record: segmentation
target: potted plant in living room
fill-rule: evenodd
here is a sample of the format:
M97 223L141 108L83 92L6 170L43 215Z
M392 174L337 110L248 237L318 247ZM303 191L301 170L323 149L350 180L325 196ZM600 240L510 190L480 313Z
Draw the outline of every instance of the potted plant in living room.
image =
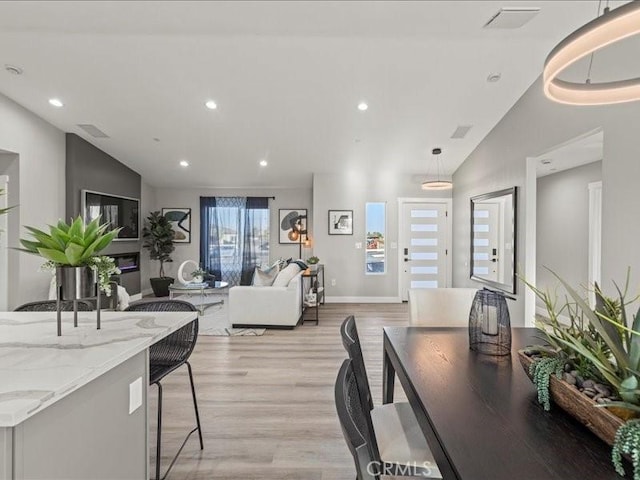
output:
M57 282L62 288L62 300L72 300L91 297L96 295L95 286L97 282L101 290L107 292L109 288L109 278L112 274L119 273L114 261L109 257L95 255L106 248L118 234L119 228L107 232L108 224L99 225L99 218L92 220L89 224L85 224L83 218L79 216L69 225L60 219L56 226L50 225L48 233L33 227L25 226L32 238L19 240L23 247L19 250L39 256L47 260L42 269L49 270L55 270Z
M310 271L316 271L317 269L318 264L320 260L317 256L312 256L307 259L307 263L309 266Z
M174 231L170 222L158 211L153 211L147 218L147 223L143 229L143 236L144 240L143 247L149 250L151 260L156 260L160 262L159 277L150 278L151 286L156 297L163 297L169 295L169 286L174 282L174 278L165 276L164 265L165 262L172 262L171 254L175 249L173 241L174 235Z

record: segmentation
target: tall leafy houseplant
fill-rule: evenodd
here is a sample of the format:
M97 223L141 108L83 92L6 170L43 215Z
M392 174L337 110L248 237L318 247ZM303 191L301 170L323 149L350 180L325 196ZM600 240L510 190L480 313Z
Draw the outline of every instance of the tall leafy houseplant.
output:
M146 218L146 224L143 229L143 236L144 240L143 247L149 250L151 260L156 260L160 262L159 273L159 277L150 278L150 282L153 290L156 297L169 296L168 286L175 280L173 278L165 276L164 266L165 262L172 262L171 254L175 249L173 241L174 235L174 231L169 220L158 211L154 211Z
M55 226L49 225L49 233L33 227L25 226L32 239L20 239L23 248L18 250L42 257L46 260L45 269L55 269L58 277L58 282L63 285L63 299L72 299L92 296L96 293L91 291L91 287L95 284L93 271L97 276L102 290L107 292L109 276L118 272L112 259L95 255L107 247L117 235L120 229L107 231L108 224L100 225L99 219L95 219L88 224L79 216L70 225L61 220ZM69 284L62 280L73 277L84 279L81 286L76 285L75 280ZM73 269L82 269L79 274Z

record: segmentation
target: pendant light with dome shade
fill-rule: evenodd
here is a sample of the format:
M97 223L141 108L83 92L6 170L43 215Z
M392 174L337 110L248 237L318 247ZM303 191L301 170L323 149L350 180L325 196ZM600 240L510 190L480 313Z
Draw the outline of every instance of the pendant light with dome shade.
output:
M436 178L432 180L427 180L423 182L421 186L422 190L445 190L450 189L454 186L451 181L441 178L441 168L440 155L442 152L442 148L435 148L431 151L435 158L432 163L435 164L436 174ZM430 174L427 172L427 176Z
M602 105L622 103L640 100L640 78L635 78L593 83L590 77L594 53L604 48L640 33L640 1L634 0L613 10L609 10L608 1L603 13L568 36L553 49L546 59L543 72L543 86L545 95L555 102L572 105ZM591 55L586 81L581 83L562 80L558 78L559 74L581 59Z

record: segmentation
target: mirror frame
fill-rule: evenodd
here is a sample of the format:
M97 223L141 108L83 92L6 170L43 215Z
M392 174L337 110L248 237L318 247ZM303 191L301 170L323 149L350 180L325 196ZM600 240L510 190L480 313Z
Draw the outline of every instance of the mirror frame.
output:
M470 197L470 279L490 286L497 289L513 294L516 294L517 262L517 187L514 187L481 195ZM513 273L511 285L490 280L474 275L474 208L475 202L512 194L513 222L513 247L512 251L513 259Z

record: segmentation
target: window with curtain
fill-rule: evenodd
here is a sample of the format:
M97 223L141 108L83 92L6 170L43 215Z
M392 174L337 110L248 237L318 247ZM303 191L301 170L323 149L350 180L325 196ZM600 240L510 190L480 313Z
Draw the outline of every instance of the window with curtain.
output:
M215 275L217 280L227 281L232 285L250 285L255 267L269 263L269 210L267 197L201 197L201 209L200 262L205 270Z

